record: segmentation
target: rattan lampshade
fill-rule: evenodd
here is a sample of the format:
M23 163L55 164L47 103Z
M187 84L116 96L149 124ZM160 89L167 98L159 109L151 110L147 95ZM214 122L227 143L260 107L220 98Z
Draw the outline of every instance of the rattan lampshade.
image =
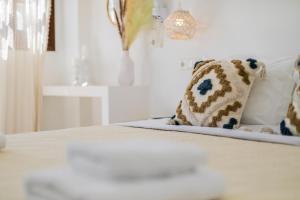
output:
M193 16L191 15L189 11L183 10L180 9L175 11L168 16L164 23L165 28L168 35L171 39L181 40L185 40L192 39L195 34L197 27L197 23Z
M188 40L193 38L196 32L197 27L197 23L193 16L191 15L189 11L183 10L180 9L175 11L168 16L164 23L166 31L168 35L171 39L180 40Z

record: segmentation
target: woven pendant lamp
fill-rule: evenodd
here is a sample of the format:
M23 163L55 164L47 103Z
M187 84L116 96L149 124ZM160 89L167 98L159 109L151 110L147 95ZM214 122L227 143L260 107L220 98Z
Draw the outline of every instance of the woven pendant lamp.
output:
M197 22L194 18L190 13L189 11L181 9L181 4L179 1L179 9L170 14L164 22L164 24L167 34L171 39L180 40L188 40L193 38L196 32L197 26Z

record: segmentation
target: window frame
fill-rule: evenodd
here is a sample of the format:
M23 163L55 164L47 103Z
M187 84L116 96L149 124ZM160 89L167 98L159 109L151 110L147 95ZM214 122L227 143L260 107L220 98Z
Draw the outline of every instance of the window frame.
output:
M55 41L56 43L55 36L55 0L51 0L51 9L52 7L50 15L49 29L48 40L47 51L55 51L56 49Z

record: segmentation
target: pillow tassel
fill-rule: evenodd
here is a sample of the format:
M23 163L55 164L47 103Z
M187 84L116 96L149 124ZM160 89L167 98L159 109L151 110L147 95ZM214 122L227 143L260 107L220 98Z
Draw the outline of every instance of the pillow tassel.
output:
M261 63L260 65L260 69L256 72L256 76L260 78L261 79L265 79L267 75L266 70L266 69L265 65Z

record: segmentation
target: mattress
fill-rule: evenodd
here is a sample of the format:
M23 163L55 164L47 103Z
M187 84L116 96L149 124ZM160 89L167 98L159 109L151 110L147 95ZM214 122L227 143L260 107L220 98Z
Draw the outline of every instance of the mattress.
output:
M228 129L207 127L191 126L186 126L182 125L178 126L174 125L167 125L169 118L163 118L161 119L152 119L146 120L121 123L118 125L131 127L152 129L161 130L176 131L192 133L197 134L202 134L216 136L224 137L228 137L238 139L249 140L261 142L278 143L283 144L300 146L300 137L296 137L286 136L280 134L279 126L269 125L242 125L240 126L249 130L247 132L243 129L232 130ZM260 131L264 128L270 128L273 132L272 134Z
M174 140L184 143L191 143L199 146L207 151L209 155L209 167L224 175L226 182L226 192L222 199L226 200L249 199L263 200L272 199L272 200L281 199L289 200L300 199L300 148L296 146L268 143L207 135L165 130L157 130L117 126L104 126L100 127L90 127L47 132L43 132L13 135L7 136L7 146L4 150L0 151L0 200L24 200L24 193L22 187L24 176L37 170L60 166L65 164L65 155L66 145L73 142L86 141L128 140L133 138Z

